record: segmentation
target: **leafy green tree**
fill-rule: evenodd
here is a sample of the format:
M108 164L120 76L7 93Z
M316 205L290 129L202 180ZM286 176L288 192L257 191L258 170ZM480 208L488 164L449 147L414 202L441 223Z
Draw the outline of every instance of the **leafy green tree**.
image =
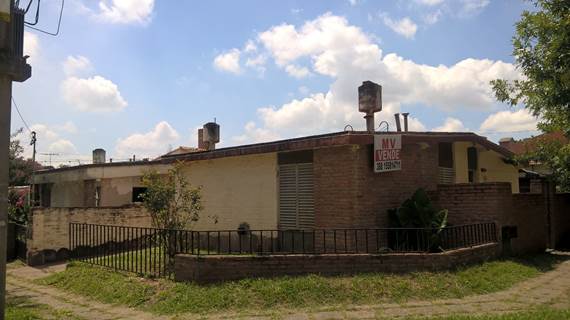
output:
M513 48L513 55L523 76L521 80L510 81L498 79L491 82L493 89L498 100L514 106L521 103L540 119L539 128L544 131L562 130L566 135L570 135L570 0L531 0L532 4L536 7L536 11L523 11L520 21L516 23L516 32L512 40Z
M145 174L142 179L143 184L147 189L142 195L143 205L151 214L153 226L157 228L166 229L186 229L191 228L193 223L197 222L200 218L200 213L203 208L201 200L201 187L193 188L181 171L183 163L179 162L172 167L164 176L155 171L150 171Z
M570 144L564 144L559 141L539 141L533 151L528 152L516 158L518 162L524 165L529 165L533 162L538 162L548 167L552 172L551 177L555 183L559 192L570 192Z

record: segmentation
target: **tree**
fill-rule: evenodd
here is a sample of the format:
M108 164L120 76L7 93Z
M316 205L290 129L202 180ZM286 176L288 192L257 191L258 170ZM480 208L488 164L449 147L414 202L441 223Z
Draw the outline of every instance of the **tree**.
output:
M179 162L169 169L166 175L162 175L153 170L145 173L142 179L143 184L147 189L142 195L143 205L151 214L153 226L157 228L166 229L173 229L177 230L191 228L192 224L196 222L200 219L200 213L203 208L201 201L201 187L193 188L181 171L183 163Z
M141 196L143 202L143 206L150 212L153 226L160 229L156 233L156 245L160 247L169 259L165 262L165 266L168 270L173 268L174 257L179 251L180 242L177 236L183 236L178 230L191 229L193 224L200 219L200 214L203 209L201 199L201 187L193 188L182 173L183 162L177 162L164 176L153 170L145 173L142 179L143 184L147 189ZM217 218L213 217L215 223L217 223Z
M570 192L570 144L565 144L559 141L547 141L545 138L544 141L539 140L533 150L517 157L516 160L522 164L528 165L532 162L537 162L546 165L551 171L551 178L555 183L559 192Z
M512 40L514 56L518 67L521 71L523 76L521 80L510 81L499 79L490 82L498 100L514 106L521 103L536 116L540 118L539 129L548 132L555 130L562 130L566 135L570 135L570 0L530 0L538 10L532 12L528 11L523 12L520 21L516 23L516 32Z

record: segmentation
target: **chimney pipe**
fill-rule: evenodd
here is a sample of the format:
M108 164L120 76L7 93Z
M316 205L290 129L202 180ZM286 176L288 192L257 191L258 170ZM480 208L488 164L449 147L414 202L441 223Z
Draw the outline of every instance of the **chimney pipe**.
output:
M407 132L408 132L408 117L409 113L405 112L407 113L402 113L402 114L404 118L404 131Z
M401 130L400 115L401 114L398 113L394 114L396 124L397 132L401 132Z

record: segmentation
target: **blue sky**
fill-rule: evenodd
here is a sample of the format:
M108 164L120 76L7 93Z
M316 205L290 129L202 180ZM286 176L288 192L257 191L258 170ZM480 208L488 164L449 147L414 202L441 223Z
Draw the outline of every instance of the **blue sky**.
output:
M510 108L495 102L487 81L497 78L517 79L520 75L513 64L510 41L520 13L530 5L520 0L429 0L391 1L350 0L306 1L249 1L67 0L60 35L54 38L29 29L26 35L26 50L33 68L33 77L24 83L14 85L14 97L28 125L38 132L39 159L47 163L51 152L52 164L86 162L93 148L103 147L115 159L154 157L180 145L196 146L196 129L214 118L221 126L222 146L227 146L338 131L349 123L359 130L365 122L357 111L357 87L365 80L374 80L384 87L384 110L377 115L377 121L393 119L393 113L409 111L412 116L412 130L475 131L494 140L504 136L523 137L536 134L536 120L523 110ZM60 0L44 0L41 6L40 27L50 31L56 27ZM25 126L14 110L12 118L12 130ZM28 134L22 134L22 142L29 141Z

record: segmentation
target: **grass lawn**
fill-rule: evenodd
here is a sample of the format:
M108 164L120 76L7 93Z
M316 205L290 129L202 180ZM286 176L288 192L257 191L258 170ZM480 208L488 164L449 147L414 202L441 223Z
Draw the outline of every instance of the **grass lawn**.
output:
M37 280L40 284L53 286L106 303L121 304L161 314L199 313L233 311L262 311L281 309L370 304L385 302L402 302L412 300L426 300L442 298L461 298L469 295L489 293L507 289L516 283L535 276L552 268L561 259L547 254L526 258L514 258L491 262L447 272L425 272L401 275L389 274L365 274L353 276L325 277L314 275L298 277L285 277L273 279L250 279L206 286L189 283L177 283L166 280L153 280L141 278L78 262L71 263L66 271ZM450 318L454 319L472 319L470 318Z
M56 310L46 305L38 304L34 303L27 299L23 298L14 298L8 297L6 301L6 312L5 316L6 320L34 320L38 319L71 320L81 320L81 318L74 316L69 312L65 310Z

